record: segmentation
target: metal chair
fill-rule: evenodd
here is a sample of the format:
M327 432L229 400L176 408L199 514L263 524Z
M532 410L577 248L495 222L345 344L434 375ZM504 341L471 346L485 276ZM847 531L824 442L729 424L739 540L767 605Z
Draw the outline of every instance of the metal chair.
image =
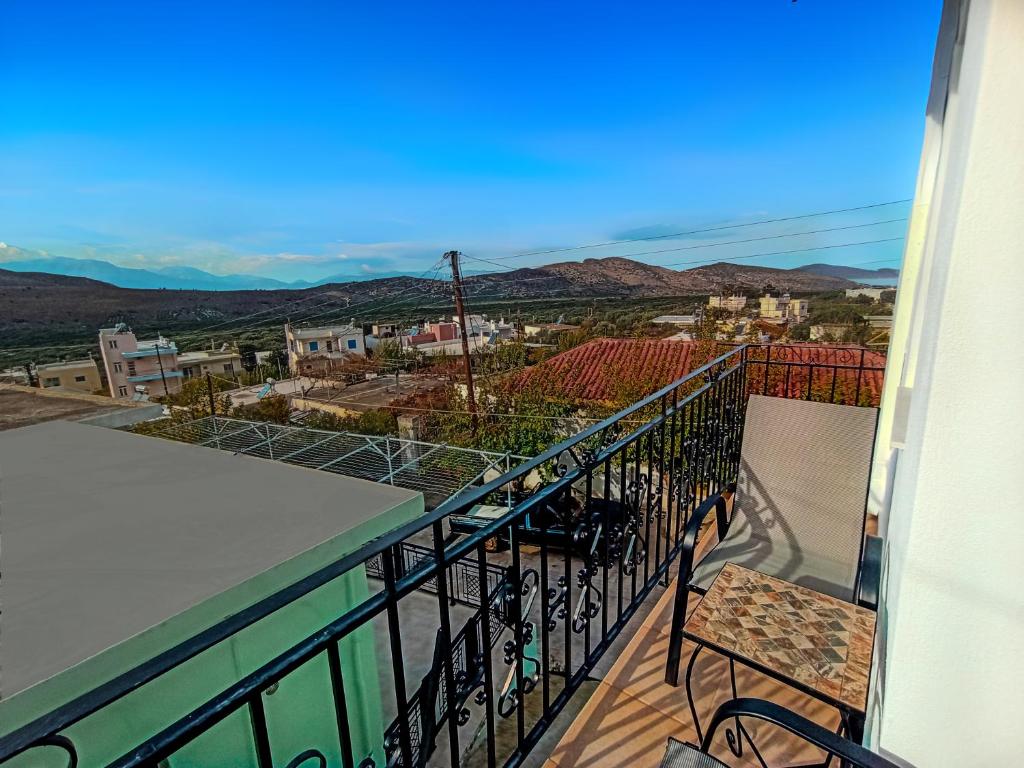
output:
M703 595L727 561L852 602L859 602L865 539L866 501L877 414L877 409L752 395L746 409L737 482L704 501L686 523L683 535L666 681L677 685L682 636L690 591ZM714 508L719 543L694 566L694 555L702 523ZM733 502L731 519L727 512L729 497ZM874 543L870 555L878 555Z
M700 747L670 739L660 768L729 768L728 764L708 754L717 730L724 722L741 718L751 718L771 723L789 732L800 739L821 749L831 758L838 758L841 765L857 768L900 768L897 764L775 703L755 698L739 698L726 702L717 709Z

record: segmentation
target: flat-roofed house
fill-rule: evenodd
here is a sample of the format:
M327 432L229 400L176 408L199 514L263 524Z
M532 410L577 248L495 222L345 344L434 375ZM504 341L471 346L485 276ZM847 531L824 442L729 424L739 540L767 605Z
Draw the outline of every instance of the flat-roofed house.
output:
M57 388L91 393L102 389L101 377L95 360L91 358L86 359L36 365L36 370L38 385L43 388Z
M524 324L523 328L525 336L530 337L537 336L545 332L550 335L554 335L572 331L579 330L580 326L558 322L551 323L532 323Z
M725 296L719 295L709 297L708 304L708 308L719 308L731 312L740 312L745 308L747 301L747 297L741 295Z
M237 348L225 347L219 350L203 350L178 354L178 365L185 379L200 377L208 373L219 376L233 378L242 368L241 356Z
M760 298L760 317L765 320L802 322L809 316L809 302L805 299L793 299L787 294L777 297L767 294Z
M300 372L300 360L312 363L316 360L321 361L321 365L327 364L331 361L340 361L350 356L366 357L365 337L361 326L356 326L354 322L349 324L319 327L297 328L289 324L285 324L285 331L289 368L294 372Z
M0 433L0 463L4 468L4 636L0 690L0 718L5 732L150 660L231 616L326 568L369 541L423 514L423 494L407 489L205 447L68 422L50 422ZM101 710L75 728L95 764L112 762L131 744L166 726L173 711L213 696L245 674L369 597L366 570L358 563L250 628L230 635L113 706ZM380 692L378 665L391 664L380 655L375 633L371 628L354 632L337 645L346 688L359 697L351 709L353 748L384 763L379 735L387 724ZM341 765L334 709L307 707L309 697L321 695L327 678L317 673L265 694L268 716L275 727L294 728L326 750L332 765ZM252 732L246 718L229 718L219 725L217 738L186 745L168 765L244 765L236 750Z

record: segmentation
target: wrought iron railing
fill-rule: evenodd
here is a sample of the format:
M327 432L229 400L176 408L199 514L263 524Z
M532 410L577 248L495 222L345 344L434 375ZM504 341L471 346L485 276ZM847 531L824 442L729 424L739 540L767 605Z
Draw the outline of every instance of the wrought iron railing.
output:
M793 344L788 345L773 344L748 346L746 360L750 392L782 397L861 406L879 406L886 358L882 353L860 347Z
M470 490L306 577L0 738L0 763L34 750L64 750L75 765L93 717L221 644L346 574L360 575L366 567L381 579L369 596L298 642L285 647L223 689L204 692L202 704L169 715L159 732L139 735L116 754L89 757L116 767L174 765L176 753L216 734L215 726L238 714L248 714L250 746L234 763L264 768L320 764L417 766L439 764L519 765L533 749L649 594L668 580L669 567L680 549L682 529L701 499L736 478L747 392L772 392L776 367L786 362L783 385L801 368L795 359L783 360L770 348L742 346L724 353L686 376L484 485ZM346 679L354 671L343 662L340 644L379 625L377 654L384 707L369 747L353 740L354 709L362 703L347 694ZM268 710L266 699L284 679L314 665L325 665L330 694L316 706L333 712L334 731L328 738L307 728L300 715ZM502 505L509 497L517 500L508 512L467 531L464 524L478 504ZM282 733L310 740L281 760ZM860 403L862 393L836 385L832 401ZM412 693L406 679L419 654L424 675ZM827 361L805 362L813 396L815 371L828 369ZM549 477L533 494L521 493L525 478ZM844 361L832 363L837 380L850 375Z
M451 565L446 573L448 596L452 602L476 608L480 601L481 582L475 563L469 560L463 560ZM396 564L396 572L399 577L434 559L434 553L430 548L409 542L403 542L397 547L400 557ZM485 583L487 594L495 595L506 582L505 569L489 562L486 567ZM366 575L383 580L384 576L383 559L386 553L380 553L365 561ZM424 583L420 589L435 594L438 590L436 577Z

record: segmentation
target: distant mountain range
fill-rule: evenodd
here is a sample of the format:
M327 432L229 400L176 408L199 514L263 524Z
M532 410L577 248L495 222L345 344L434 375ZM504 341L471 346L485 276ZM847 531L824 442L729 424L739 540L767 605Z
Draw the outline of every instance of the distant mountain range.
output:
M871 270L848 266L815 263L798 268L802 271L824 276L839 277L860 282L869 282L875 280L881 280L890 281L899 277L899 270L892 268L883 268Z
M492 278L493 282L514 280L529 273L530 278L550 277L551 283L546 289L558 288L572 291L605 289L613 292L642 290L661 295L665 288L680 294L728 288L733 280L739 287L752 285L758 281L771 282L769 275L790 272L782 287L792 290L828 290L828 285L807 275L863 282L893 282L900 272L894 269L868 270L840 265L812 264L791 271L722 262L684 271L649 265L623 258L611 257L521 269ZM82 259L53 256L0 243L0 268L16 272L36 272L88 278L122 288L216 291L302 289L331 284L362 282L404 276L398 272L366 274L336 274L314 281L299 280L290 282L246 274L216 275L193 267L173 266L148 269L123 267L99 259ZM525 295L531 289L528 283L520 286L521 290L505 290L515 295ZM470 276L488 283L484 275Z
M255 290L300 289L335 282L354 282L396 276L400 273L361 274L355 275L338 274L315 281L299 281L287 282L271 278L242 274L217 275L195 268L184 266L171 266L146 269L123 267L103 260L70 258L43 254L0 243L0 268L16 272L41 272L99 280L121 288L224 291L229 290Z
M322 322L346 322L353 316L364 322L393 318L395 304L411 307L430 307L433 313L452 298L449 282L403 276L330 282L310 287L275 287L264 282L259 289L226 290L222 281L215 290L127 288L89 277L0 269L0 348L37 343L42 339L54 343L93 337L97 329L123 320L144 332L172 333L213 326L219 336L229 335L233 326L283 322L286 317ZM767 289L808 293L852 288L858 284L844 277L816 273L806 269L778 269L723 262L680 271L615 257L554 264L494 274L469 275L464 282L469 302L533 300L564 297L599 298L674 297L732 291L758 292ZM142 270L123 270L153 274L164 279L228 279L196 270L165 275Z

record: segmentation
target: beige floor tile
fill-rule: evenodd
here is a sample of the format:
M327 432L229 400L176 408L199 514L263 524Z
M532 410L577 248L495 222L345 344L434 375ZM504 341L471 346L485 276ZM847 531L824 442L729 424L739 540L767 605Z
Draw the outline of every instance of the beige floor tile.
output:
M664 680L666 662L668 654L669 636L652 628L642 628L606 677L605 682L625 692L646 704L688 725L692 719L682 679L693 648L690 643L684 641L679 687L669 686ZM693 677L693 692L698 704L698 711L702 719L710 718L715 706L729 698L728 665L720 656L704 650L699 656Z
M670 735L678 739L690 738L689 729L683 724L606 684L601 684L580 716L551 755L551 759L561 768L617 768L624 765L633 768L657 768Z

